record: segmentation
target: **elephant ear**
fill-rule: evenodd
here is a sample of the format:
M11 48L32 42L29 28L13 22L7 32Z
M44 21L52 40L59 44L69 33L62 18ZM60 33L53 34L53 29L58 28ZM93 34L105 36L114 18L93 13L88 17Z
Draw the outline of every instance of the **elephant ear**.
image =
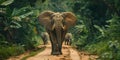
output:
M67 28L68 28L75 25L76 23L76 17L73 13L69 12L63 12L62 14L64 18L64 23L66 27Z
M55 12L49 11L44 11L46 12L42 12L39 16L38 18L39 20L41 25L45 26L46 28L50 28L51 24L51 15Z

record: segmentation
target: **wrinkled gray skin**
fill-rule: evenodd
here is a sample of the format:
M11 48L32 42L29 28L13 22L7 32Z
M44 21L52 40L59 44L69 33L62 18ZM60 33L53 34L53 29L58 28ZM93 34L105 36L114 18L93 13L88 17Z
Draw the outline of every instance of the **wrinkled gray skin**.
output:
M45 46L48 42L49 38L49 34L46 32L42 32L41 35L41 37L43 41L43 42Z
M65 45L71 45L72 41L72 37L73 38L71 33L67 33L65 36Z
M61 49L62 51L62 44L64 40L65 36L67 32L70 27L75 25L76 21L76 18L74 14L70 12L63 12L63 13L48 11L44 11L46 12L42 12L39 16L40 25L41 23L46 29L46 30L48 33L50 37L50 41L52 45L52 50L51 54L54 55L61 55L62 53Z

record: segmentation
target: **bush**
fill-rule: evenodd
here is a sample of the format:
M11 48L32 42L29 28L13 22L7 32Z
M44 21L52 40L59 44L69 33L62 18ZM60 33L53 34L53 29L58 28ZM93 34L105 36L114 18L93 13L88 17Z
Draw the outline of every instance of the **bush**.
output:
M26 51L25 50L23 47L24 46L18 45L11 45L13 46L1 47L0 52L0 60L3 60L9 57L10 56L15 56L20 54Z

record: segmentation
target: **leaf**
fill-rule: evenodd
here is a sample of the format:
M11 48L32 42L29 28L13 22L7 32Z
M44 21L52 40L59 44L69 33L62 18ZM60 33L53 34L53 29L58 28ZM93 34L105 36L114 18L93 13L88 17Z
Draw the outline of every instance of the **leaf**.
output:
M17 15L19 11L15 8L14 8L12 13L11 16L16 16Z
M11 22L15 25L10 25L11 28L18 28L23 27L17 22L13 21Z
M30 12L29 12L25 14L19 16L20 18L24 18L28 16L33 14L33 11L32 11Z
M0 5L2 5L6 6L14 2L14 0L8 0L4 2Z
M100 31L103 36L105 35L104 32L104 30L100 27L98 25L94 25L94 27Z

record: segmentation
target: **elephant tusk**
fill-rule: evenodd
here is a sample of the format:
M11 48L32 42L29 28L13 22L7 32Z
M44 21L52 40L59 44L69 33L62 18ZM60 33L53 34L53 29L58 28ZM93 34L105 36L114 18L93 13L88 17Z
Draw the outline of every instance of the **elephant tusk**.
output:
M63 26L62 29L65 30L66 28L66 26Z
M52 29L53 31L55 27L55 24L53 24Z
M65 28L66 27L62 27L64 31Z

